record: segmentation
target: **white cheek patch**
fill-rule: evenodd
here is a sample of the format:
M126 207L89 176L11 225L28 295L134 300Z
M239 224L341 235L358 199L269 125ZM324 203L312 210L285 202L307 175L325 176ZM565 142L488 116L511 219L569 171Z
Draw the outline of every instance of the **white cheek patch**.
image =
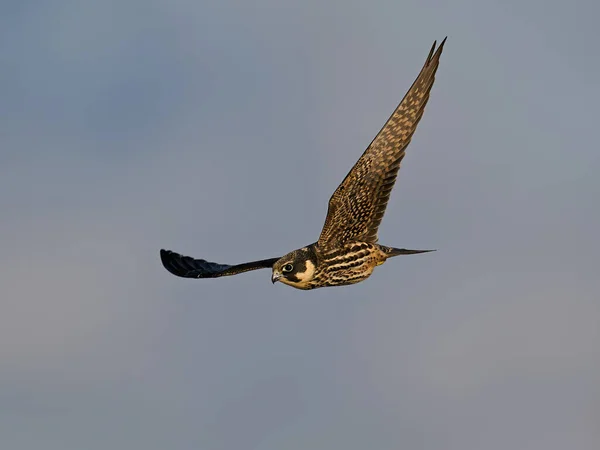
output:
M309 260L305 260L306 270L303 272L298 272L294 275L299 279L300 283L304 283L309 281L313 279L315 272L315 265Z

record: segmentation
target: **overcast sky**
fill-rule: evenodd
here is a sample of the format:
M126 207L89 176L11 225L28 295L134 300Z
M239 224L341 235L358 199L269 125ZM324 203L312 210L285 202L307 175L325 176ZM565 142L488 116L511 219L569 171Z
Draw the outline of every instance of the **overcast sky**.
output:
M0 9L0 447L9 450L142 450L421 449L552 450L600 448L600 207L598 125L600 97L599 4L591 0L557 1L316 1L60 0L45 2L8 0ZM392 259L360 285L303 292L271 281L268 269L223 279L194 281L175 278L160 266L160 247L227 264L278 256L317 240L330 196L413 82L433 41L449 36L427 110L410 146L380 231L380 242L391 246L440 249L437 253Z

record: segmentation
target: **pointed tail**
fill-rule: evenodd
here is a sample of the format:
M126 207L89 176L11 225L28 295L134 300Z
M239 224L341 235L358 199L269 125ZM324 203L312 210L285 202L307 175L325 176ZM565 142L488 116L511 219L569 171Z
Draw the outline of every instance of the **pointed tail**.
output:
M432 252L437 250L416 250L396 248L383 246L380 246L383 251L387 253L388 257L392 257L400 255L407 255L423 253Z

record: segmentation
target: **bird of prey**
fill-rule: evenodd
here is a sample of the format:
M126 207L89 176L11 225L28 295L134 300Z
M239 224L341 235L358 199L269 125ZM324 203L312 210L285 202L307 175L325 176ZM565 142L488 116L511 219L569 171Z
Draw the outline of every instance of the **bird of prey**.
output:
M164 249L160 253L162 263L167 270L177 276L187 278L213 278L232 275L263 268L272 268L272 283L279 281L295 288L305 290L329 286L337 286L357 283L369 277L376 266L383 264L390 257L428 252L433 250L412 250L389 247L378 244L378 231L405 152L422 116L430 94L446 39L437 47L434 43L422 69L410 89L382 128L330 198L326 220L318 241L280 257L234 265L220 264L186 256Z

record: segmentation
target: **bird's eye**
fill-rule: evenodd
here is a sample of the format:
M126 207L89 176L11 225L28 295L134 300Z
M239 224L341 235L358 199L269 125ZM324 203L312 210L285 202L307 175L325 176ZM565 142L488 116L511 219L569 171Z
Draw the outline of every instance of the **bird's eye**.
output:
M291 272L293 269L293 265L291 264L287 264L283 266L282 271L285 272Z

